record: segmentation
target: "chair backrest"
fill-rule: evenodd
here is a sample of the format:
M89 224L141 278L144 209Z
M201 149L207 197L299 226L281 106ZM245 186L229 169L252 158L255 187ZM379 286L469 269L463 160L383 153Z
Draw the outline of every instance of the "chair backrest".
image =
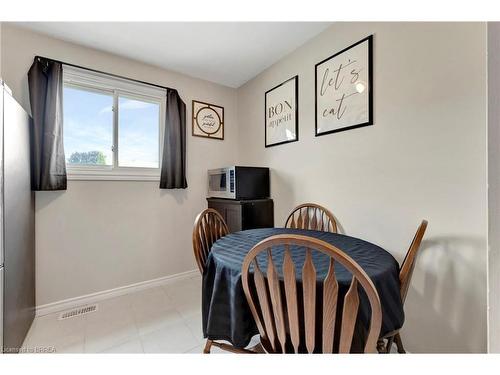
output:
M202 275L205 269L206 262L212 246L215 241L229 233L228 228L222 216L215 209L208 208L201 212L195 219L192 238L194 255L199 269Z
M242 268L242 279L244 291L261 336L261 341L266 351L278 353L291 352L315 352L332 353L334 349L334 339L338 336L338 353L350 353L359 304L358 284L364 290L371 306L371 316L364 352L376 352L376 347L381 328L382 316L380 300L374 285L368 276L354 260L337 248L319 239L297 235L276 235L262 241L251 249L244 260ZM335 262L339 263L352 274L352 281L343 301L343 309L340 324L336 325L336 316L339 286L335 274ZM316 296L317 282L316 271L312 258L313 249L330 257L328 273L322 282L322 296ZM296 279L296 266L291 255L290 246L300 246L293 251L305 251L305 256L301 280ZM278 274L272 258L273 247L284 248L282 276ZM264 274L259 267L256 257L262 252L267 252L267 269ZM322 348L316 348L317 337L321 333ZM317 312L322 311L322 319L317 319ZM253 264L253 278L249 275ZM297 294L302 288L302 296Z
M400 281L400 290L402 301L405 302L412 276L421 242L426 230L428 222L425 220L423 220L418 228L400 269L399 277Z
M305 229L337 233L337 224L333 215L329 210L317 204L311 203L304 203L294 208L294 209L289 215L284 226L287 228Z

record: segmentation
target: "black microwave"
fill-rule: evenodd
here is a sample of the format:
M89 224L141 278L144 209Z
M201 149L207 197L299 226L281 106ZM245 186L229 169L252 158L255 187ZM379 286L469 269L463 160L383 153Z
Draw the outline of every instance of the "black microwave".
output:
M269 168L259 167L232 166L227 168L212 169L208 171L208 197L242 200L247 199L260 199L269 198L270 194L270 183Z

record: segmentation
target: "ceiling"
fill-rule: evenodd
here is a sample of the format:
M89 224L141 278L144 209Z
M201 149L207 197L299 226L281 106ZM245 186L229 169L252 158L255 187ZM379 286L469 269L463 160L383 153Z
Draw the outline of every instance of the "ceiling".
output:
M16 25L61 39L112 53L192 76L235 88L240 86L328 27L331 23L319 22L197 22L64 22L23 22Z

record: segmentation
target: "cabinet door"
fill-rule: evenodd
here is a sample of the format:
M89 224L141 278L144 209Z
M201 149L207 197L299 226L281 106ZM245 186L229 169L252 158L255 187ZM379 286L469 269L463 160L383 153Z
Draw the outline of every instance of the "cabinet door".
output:
M239 203L220 201L208 200L208 207L214 209L219 212L222 216L228 227L230 233L236 232L242 230L242 211L241 206Z
M242 211L240 205L228 204L225 208L225 219L230 233L236 232L242 230Z
M243 212L242 216L243 220L242 226L242 230L262 228L269 228L274 227L273 201L269 199L270 200L266 200L255 202L248 202L243 205Z
M226 211L225 209L226 205L220 202L208 201L208 208L211 208L215 210L220 213L226 222L227 223Z

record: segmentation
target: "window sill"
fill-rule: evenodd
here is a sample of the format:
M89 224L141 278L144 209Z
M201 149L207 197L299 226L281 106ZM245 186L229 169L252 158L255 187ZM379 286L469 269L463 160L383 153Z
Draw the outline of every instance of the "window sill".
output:
M129 172L121 171L83 170L76 170L68 168L67 173L67 179L77 181L156 181L160 181L160 175L158 171L127 171Z

